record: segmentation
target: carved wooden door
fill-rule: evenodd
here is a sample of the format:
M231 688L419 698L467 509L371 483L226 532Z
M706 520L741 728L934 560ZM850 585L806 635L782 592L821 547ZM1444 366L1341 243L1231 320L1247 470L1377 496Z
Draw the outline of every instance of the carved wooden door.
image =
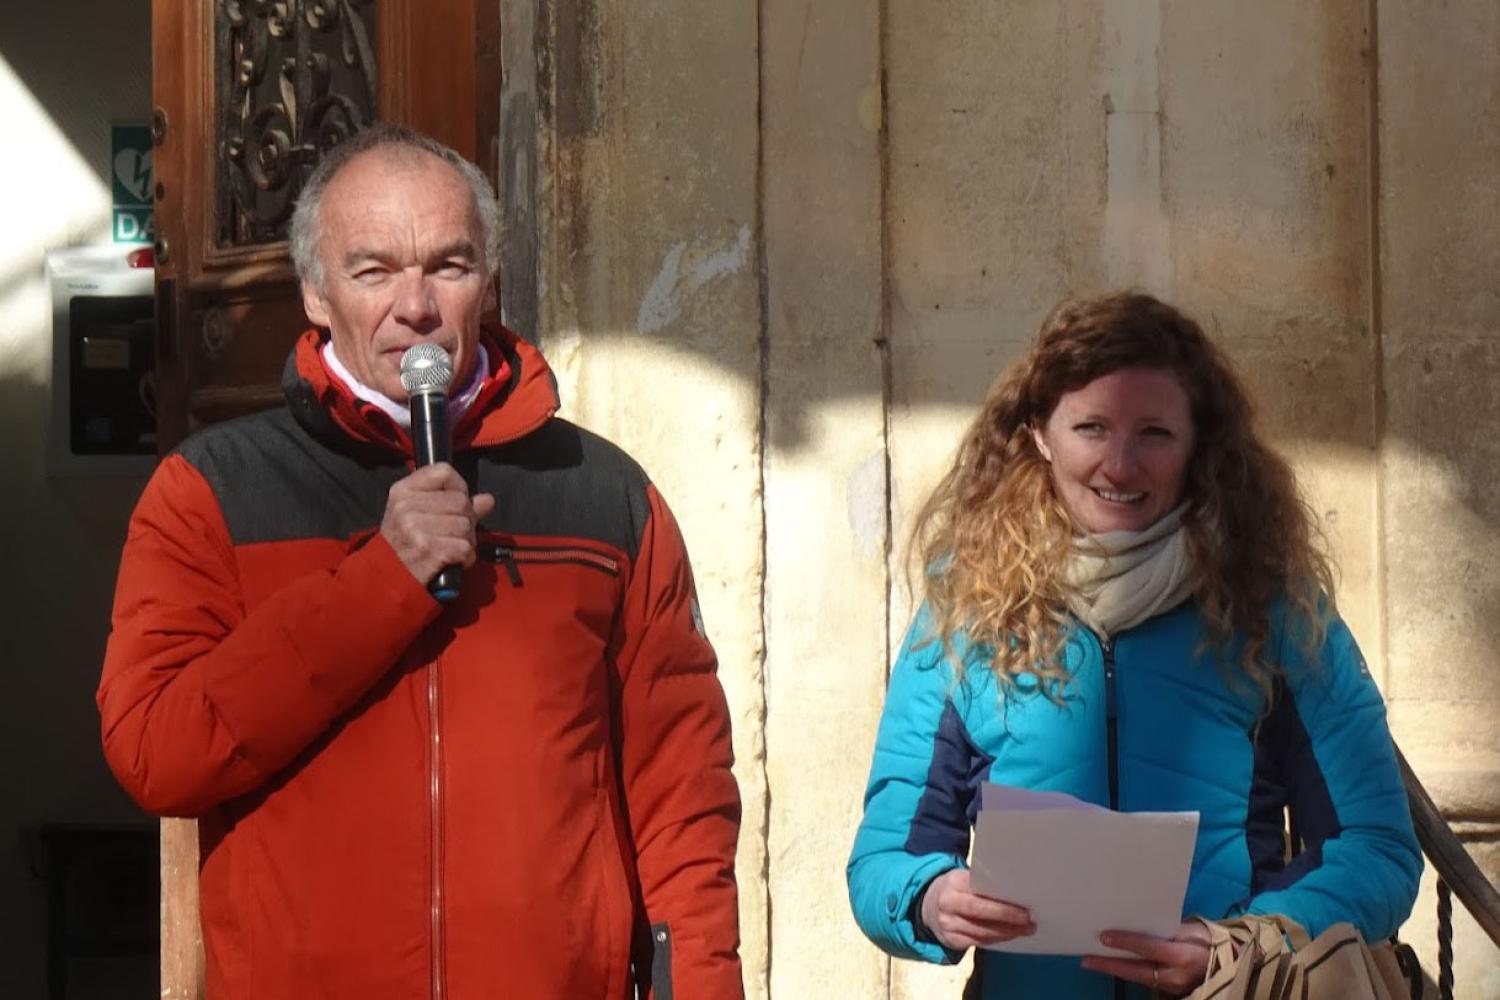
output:
M279 403L281 368L298 334L307 327L285 239L295 198L321 152L373 120L399 121L422 129L476 161L495 179L500 93L499 0L153 0L153 59L158 425L161 447L169 450L197 426ZM201 937L198 929L196 825L190 821L163 821L162 998L196 1000L202 995Z
M285 242L292 204L321 150L375 119L406 122L437 137L495 173L494 152L499 110L499 4L494 0L153 0L153 45L158 305L158 405L160 438L169 448L197 425L279 402L280 368L297 333L305 326Z

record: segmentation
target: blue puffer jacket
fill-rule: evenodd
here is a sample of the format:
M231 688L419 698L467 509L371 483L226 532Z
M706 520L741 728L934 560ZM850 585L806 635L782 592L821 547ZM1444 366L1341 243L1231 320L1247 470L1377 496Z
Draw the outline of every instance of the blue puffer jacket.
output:
M1108 647L1080 626L1069 635L1064 658L1072 677L1061 706L1034 692L1011 693L1002 706L984 647L954 643L966 673L958 684L940 642L919 642L929 631L925 607L913 622L892 673L860 824L847 872L853 914L868 937L895 957L954 963L961 955L916 939L909 911L920 889L942 872L965 864L982 781L1069 793L1092 803L1109 804L1106 664L1113 664L1119 810L1199 810L1201 815L1183 913L1216 918L1243 912L1288 914L1315 935L1335 921L1352 921L1370 941L1389 935L1405 920L1415 899L1422 862L1378 692L1347 626L1334 618L1318 655L1309 663L1277 611L1272 651L1286 673L1275 708L1256 728L1262 696L1246 682L1233 683L1224 662L1236 663L1240 648L1204 649L1205 623L1191 602L1118 635ZM1112 980L1080 969L1078 958L981 952L982 997L1112 998ZM1307 846L1290 864L1283 864L1284 807Z

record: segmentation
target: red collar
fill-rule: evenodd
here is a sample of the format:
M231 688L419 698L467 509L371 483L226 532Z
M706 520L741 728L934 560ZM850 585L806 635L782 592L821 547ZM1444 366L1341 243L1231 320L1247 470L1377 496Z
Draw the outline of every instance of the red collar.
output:
M513 441L535 430L554 415L559 405L548 366L539 351L512 331L498 324L485 326L480 337L494 369L454 430L454 452ZM409 459L413 451L409 434L379 408L354 396L325 366L320 350L327 337L326 331L316 328L306 331L297 342L293 361L295 370L285 387L290 402L296 403L296 394L305 394L349 438L391 450Z

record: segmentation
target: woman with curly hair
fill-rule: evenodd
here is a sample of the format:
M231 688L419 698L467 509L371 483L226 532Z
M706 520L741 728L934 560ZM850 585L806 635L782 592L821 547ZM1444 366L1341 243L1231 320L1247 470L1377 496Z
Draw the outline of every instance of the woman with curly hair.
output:
M968 996L1102 998L1156 991L1181 996L1203 981L1208 954L1206 933L1188 917L1283 913L1317 934L1334 922L1352 921L1371 942L1395 932L1415 898L1422 863L1379 694L1334 604L1331 568L1288 464L1257 437L1250 400L1228 362L1191 318L1146 294L1119 293L1056 306L1031 349L994 383L953 464L917 517L910 554L925 596L893 669L847 879L856 920L873 941L894 956L950 963L979 946ZM1181 927L1171 939L1108 931L1101 943L1131 957L1033 955L987 949L1036 930L1025 907L975 894L964 866L984 781L1072 795L1122 811L1197 810L1200 818ZM1306 847L1288 862L1283 833L1287 813Z

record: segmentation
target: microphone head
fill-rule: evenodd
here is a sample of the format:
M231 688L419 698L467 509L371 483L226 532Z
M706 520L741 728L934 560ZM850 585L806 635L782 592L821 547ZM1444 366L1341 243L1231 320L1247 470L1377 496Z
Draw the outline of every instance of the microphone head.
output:
M453 378L452 360L446 350L434 343L424 342L413 346L404 352L400 361L400 378L403 386L410 396L425 393L447 393Z

